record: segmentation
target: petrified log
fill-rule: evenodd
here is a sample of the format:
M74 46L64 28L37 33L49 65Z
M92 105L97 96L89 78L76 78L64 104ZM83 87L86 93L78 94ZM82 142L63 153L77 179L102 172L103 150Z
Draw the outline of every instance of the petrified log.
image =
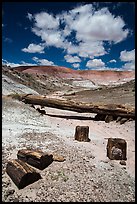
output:
M25 187L30 184L31 184L40 179L41 179L41 177L39 173L38 173L26 163L18 159L13 160L9 161L6 167L6 171L9 176L19 189L21 189Z
M96 113L108 115L118 116L135 119L135 108L133 107L129 107L124 105L112 104L105 104L81 103L82 102L77 103L73 101L63 100L51 98L47 98L42 96L32 95L22 95L22 99L24 103L28 103L29 104L46 106L56 108L65 110L69 110L79 112L83 112Z
M87 142L91 141L90 140L88 137L89 133L89 126L76 126L75 133L75 140Z
M34 150L22 149L23 150L19 150L17 154L17 158L25 162L26 162L31 165L41 170L42 170L48 166L53 162L53 156L52 154L44 153L43 152Z
M112 160L127 160L126 155L127 148L127 144L125 140L120 138L110 138L108 139L107 148L107 157Z

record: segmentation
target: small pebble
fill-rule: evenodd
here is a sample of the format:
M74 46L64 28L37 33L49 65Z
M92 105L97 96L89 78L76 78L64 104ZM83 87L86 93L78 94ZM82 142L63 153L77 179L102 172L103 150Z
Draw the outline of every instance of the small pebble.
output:
M121 160L120 163L122 165L126 165L126 161L125 160Z

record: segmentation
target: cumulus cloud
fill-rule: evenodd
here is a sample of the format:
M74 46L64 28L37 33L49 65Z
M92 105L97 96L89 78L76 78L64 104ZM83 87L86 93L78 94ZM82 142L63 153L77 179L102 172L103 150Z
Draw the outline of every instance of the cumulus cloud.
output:
M54 62L50 61L46 59L40 59L36 57L31 58L40 65L50 65L54 66Z
M134 50L128 51L125 50L120 52L120 57L121 61L127 62L130 61L135 61L135 48Z
M88 4L79 6L71 10L62 12L62 13L56 15L50 14L46 12L41 12L33 15L29 13L27 16L30 21L33 22L32 31L35 35L39 36L46 46L52 46L63 49L69 54L76 54L81 57L94 59L94 57L101 56L107 54L107 52L105 49L104 42L107 41L111 43L116 43L120 42L126 38L129 33L129 29L125 29L125 23L120 16L115 17L108 9L107 7L97 10L92 4ZM22 50L29 52L33 49L28 47ZM73 40L69 40L73 37ZM39 51L43 52L43 49Z
M116 61L117 60L113 59L108 62L110 63L116 63Z
M135 62L133 60L132 62L126 63L124 64L122 68L125 70L135 70Z
M81 62L81 59L77 56L65 55L64 57L66 61L70 63Z
M36 27L40 29L58 29L59 25L59 19L55 17L54 18L52 14L48 14L47 12L40 12L40 13L33 15L33 18L35 23L35 27Z
M126 62L128 62L124 64L122 68L126 70L135 70L135 48L134 50L128 51L125 50L120 52L120 57L121 61Z
M91 40L94 41L112 41L115 43L117 43L121 41L126 38L129 32L129 30L128 29L124 29L125 24L123 20L120 16L116 17L111 14L108 9L109 8L103 8L99 10L95 10L92 6L91 4L86 4L88 5L81 6L71 10L71 11L64 13L63 17L62 17L64 22L70 27L70 29L75 31L76 33L76 38L79 42L80 40L87 41Z
M86 67L91 68L100 68L101 69L105 67L105 63L100 59L92 59L94 60L89 60L86 65Z
M103 42L95 41L97 42L90 42L92 43L86 42L80 42L79 45L74 45L71 43L70 42L67 46L66 45L67 49L68 54L77 54L81 57L88 58L93 58L99 56L101 56L107 53L104 48L103 46Z
M30 44L29 44L28 48L23 48L22 50L23 52L34 53L44 53L44 46L40 45L37 45L32 43Z

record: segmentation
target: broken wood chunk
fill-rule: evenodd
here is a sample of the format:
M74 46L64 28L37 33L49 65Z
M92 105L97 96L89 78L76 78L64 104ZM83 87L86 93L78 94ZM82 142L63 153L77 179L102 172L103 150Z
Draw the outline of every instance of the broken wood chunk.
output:
M54 153L52 154L53 156L53 161L56 161L61 162L65 161L65 158L62 156Z
M76 126L75 133L75 140L87 142L91 141L90 140L88 137L89 133L89 126Z
M41 151L33 150L25 149L21 149L23 150L19 150L17 154L17 158L28 163L29 164L41 170L42 170L48 166L53 162L53 156L52 154L44 153Z
M112 160L127 160L126 155L127 148L127 144L125 140L120 138L110 138L108 139L107 148L107 157Z
M9 176L19 189L21 189L27 186L28 185L33 183L40 179L41 179L41 177L39 173L38 173L26 163L18 159L13 160L9 161L6 167L6 171Z

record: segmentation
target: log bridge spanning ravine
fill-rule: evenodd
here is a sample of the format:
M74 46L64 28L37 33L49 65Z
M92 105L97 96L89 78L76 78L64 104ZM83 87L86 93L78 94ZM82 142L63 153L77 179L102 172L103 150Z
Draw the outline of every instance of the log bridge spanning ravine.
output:
M45 106L59 109L68 110L77 112L82 113L95 113L103 115L110 115L114 117L119 117L130 118L135 119L135 108L130 106L115 104L100 104L86 103L76 102L69 100L62 99L48 98L46 96L34 95L28 94L26 95L20 95L20 100L21 100L25 103L29 104Z

